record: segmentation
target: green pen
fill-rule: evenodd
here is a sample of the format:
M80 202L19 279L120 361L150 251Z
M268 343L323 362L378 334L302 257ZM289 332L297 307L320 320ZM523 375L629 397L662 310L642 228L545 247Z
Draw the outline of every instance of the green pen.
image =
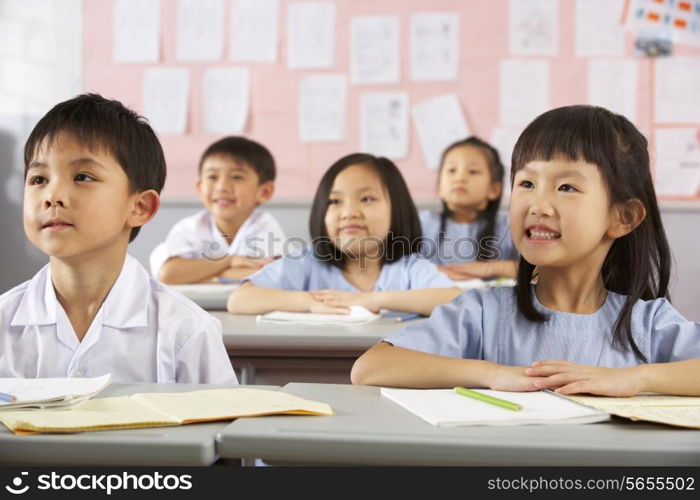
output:
M465 388L460 386L453 388L458 394L476 399L488 403L508 409L508 410L517 411L521 410L521 405L513 402L508 401Z

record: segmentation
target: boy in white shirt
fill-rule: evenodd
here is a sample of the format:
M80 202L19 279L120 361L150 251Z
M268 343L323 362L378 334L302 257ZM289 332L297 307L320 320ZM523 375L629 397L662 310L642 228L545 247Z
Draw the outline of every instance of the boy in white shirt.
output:
M151 273L165 283L172 284L214 282L243 279L270 262L272 257L281 256L285 236L278 222L269 214L255 207L269 200L273 193L276 170L274 160L270 152L261 144L243 137L232 136L221 139L209 146L202 155L199 165L199 177L196 183L196 190L206 209L175 223L163 243L159 244L150 256Z
M24 229L31 242L49 256L49 263L31 279L0 296L0 377L92 377L111 373L113 382L204 383L234 384L238 383L223 345L220 323L192 302L152 279L135 259L127 255L127 248L144 224L156 214L166 173L163 151L154 132L142 118L118 102L87 93L58 104L41 119L28 138L25 148Z

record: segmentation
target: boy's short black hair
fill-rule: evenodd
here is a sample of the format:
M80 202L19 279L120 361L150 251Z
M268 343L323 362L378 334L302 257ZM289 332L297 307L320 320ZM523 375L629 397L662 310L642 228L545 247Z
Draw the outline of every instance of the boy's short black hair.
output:
M230 157L235 160L248 165L257 173L259 180L259 184L275 180L276 174L276 170L274 158L268 149L258 142L239 136L229 136L216 141L207 148L202 155L199 163L198 172L201 173L204 162L210 157L220 155Z
M114 157L123 169L128 179L131 192L138 192L152 189L160 193L166 179L166 164L162 148L155 133L144 118L126 107L118 101L107 99L97 94L88 93L80 95L58 104L42 117L32 131L25 145L24 156L25 169L24 174L26 179L28 167L38 149L45 140L52 141L61 133L65 133L92 151L106 151ZM129 242L133 241L141 227L134 227L131 231Z

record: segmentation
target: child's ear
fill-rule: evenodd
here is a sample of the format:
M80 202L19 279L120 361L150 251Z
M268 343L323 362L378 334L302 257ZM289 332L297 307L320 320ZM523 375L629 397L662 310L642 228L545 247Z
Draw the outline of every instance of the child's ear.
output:
M142 226L152 219L158 211L160 206L160 198L158 194L155 190L147 190L135 194L135 201L127 220L127 225L130 227L138 227Z
M501 196L502 188L502 183L500 182L494 182L492 183L491 183L487 197L488 197L489 201L492 201L496 199Z
M618 238L626 235L633 231L646 217L646 210L643 204L640 200L635 198L612 207L612 222L607 233L611 238Z
M267 202L271 198L274 193L274 181L268 181L263 183L258 186L257 197L257 203L260 204Z

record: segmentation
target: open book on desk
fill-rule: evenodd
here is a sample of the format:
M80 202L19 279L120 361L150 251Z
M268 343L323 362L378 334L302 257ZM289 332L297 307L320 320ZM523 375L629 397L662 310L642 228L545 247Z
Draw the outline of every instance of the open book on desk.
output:
M91 398L108 386L112 377L108 374L100 377L85 378L0 378L0 392L5 396L0 403L0 411L11 409L30 408L54 408L73 405Z
M0 411L0 422L17 434L27 434L47 432L60 433L183 425L192 423L231 420L235 418L282 414L313 415L334 415L331 407L324 403L308 400L279 391L242 388L227 388L175 393L142 393L124 397L114 397L89 400L65 410L22 410Z
M613 415L637 421L645 421L681 427L700 429L700 397L674 396L659 394L643 394L632 397L620 398L593 396L567 396L571 399L606 412Z
M382 315L373 313L361 306L350 306L350 314L319 314L304 312L292 312L276 311L261 315L256 316L256 322L261 323L284 324L345 325L358 325L371 323L379 319Z
M460 395L452 389L438 389L434 390L381 388L381 394L426 421L436 426L450 427L472 425L580 424L591 423L609 420L608 414L549 391L527 392L510 392L487 390L478 390L478 392L519 404L522 410L515 411Z

